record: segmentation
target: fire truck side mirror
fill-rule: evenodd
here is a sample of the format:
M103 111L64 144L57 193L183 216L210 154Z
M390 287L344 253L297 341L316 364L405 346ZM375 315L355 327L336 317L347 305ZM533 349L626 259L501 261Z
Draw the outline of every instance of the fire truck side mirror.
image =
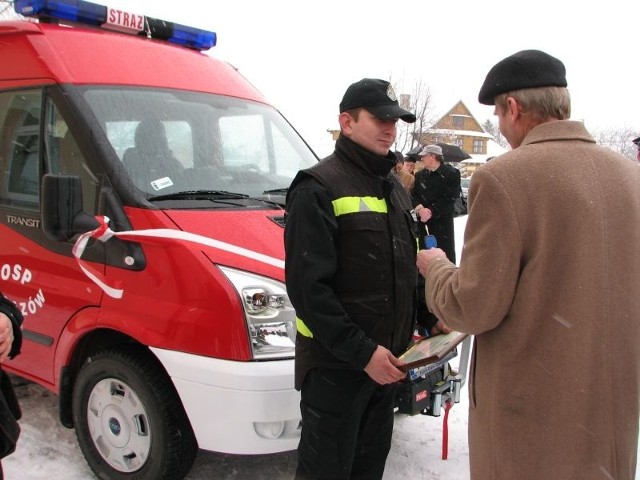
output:
M97 228L99 224L94 217L82 210L82 190L81 181L78 176L54 174L44 174L43 179L41 201L42 221L42 228L47 237L56 241L67 241L77 234L86 232Z

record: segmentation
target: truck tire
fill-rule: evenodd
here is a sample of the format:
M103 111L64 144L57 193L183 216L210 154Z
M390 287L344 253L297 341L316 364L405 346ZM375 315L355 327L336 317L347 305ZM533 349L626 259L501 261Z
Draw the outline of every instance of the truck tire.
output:
M133 348L128 350L108 351L91 357L81 368L73 387L73 416L77 439L87 462L98 478L105 480L170 480L176 480L184 478L193 465L198 449L194 434L182 405L172 383L155 358L146 350Z

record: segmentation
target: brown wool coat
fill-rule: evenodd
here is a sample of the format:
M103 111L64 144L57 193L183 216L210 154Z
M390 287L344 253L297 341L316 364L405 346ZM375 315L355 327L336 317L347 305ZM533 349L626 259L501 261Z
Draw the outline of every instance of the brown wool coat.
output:
M452 328L476 335L470 373L469 443L472 480L634 480L639 426L640 324L640 165L596 144L580 122L560 121L540 125L529 132L521 147L500 156L474 173L469 191L469 214L459 270L445 259L434 260L427 273L426 296L429 307Z

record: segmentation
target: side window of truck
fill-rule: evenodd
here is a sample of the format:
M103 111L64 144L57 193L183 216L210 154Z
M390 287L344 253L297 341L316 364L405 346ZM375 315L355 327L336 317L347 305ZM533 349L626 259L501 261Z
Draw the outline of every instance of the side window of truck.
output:
M0 92L0 171L2 172L0 190L0 200L2 204L34 211L39 210L41 168L40 134L42 103L42 89L21 91ZM45 139L45 171L53 173L61 173L79 175L82 179L84 208L89 213L94 214L98 187L98 182L89 169L68 126L51 100L47 100Z
M33 210L39 210L39 183L40 175L39 146L40 116L42 101L42 95L40 90L0 92L0 166L2 173L2 182L0 193L0 200L3 204Z
M83 209L88 213L95 214L100 183L89 167L69 126L52 100L48 98L46 110L47 121L45 127L46 170L50 173L56 173L79 176L81 180L83 193Z

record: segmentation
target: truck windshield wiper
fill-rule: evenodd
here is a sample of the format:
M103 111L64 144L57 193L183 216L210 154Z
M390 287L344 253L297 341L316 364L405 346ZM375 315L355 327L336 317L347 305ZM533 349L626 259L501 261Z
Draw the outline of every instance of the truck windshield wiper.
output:
M283 208L283 204L264 198L253 197L247 194L232 192L221 190L196 190L192 191L184 191L171 194L153 196L148 198L149 201L182 200L208 200L220 202L236 200L249 200L271 205L279 209Z
M287 193L288 191L288 187L283 187L281 188L273 189L264 191L263 194L281 194L283 195Z
M238 193L220 190L195 190L191 191L184 191L171 194L161 195L149 197L150 201L168 200L191 199L214 199L218 200L231 199L246 199L251 198L246 194Z

